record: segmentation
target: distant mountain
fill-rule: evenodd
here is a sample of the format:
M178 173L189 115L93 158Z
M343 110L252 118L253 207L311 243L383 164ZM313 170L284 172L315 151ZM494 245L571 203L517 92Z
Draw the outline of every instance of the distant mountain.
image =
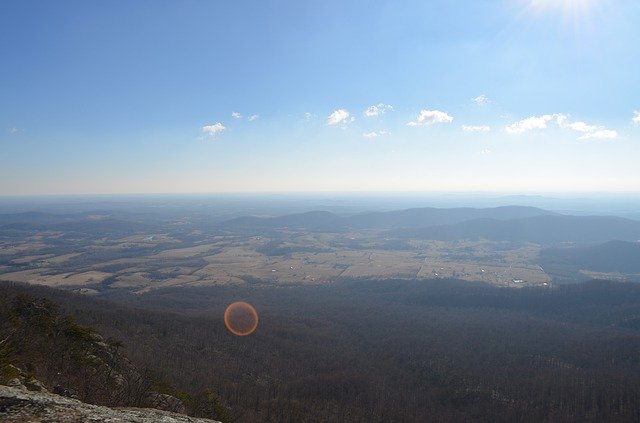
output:
M0 214L0 226L15 224L51 224L64 222L71 216L65 215L59 215L33 211L33 212L12 213Z
M366 229L418 228L427 226L448 225L475 219L486 218L500 220L521 218L545 215L556 215L556 213L532 207L516 206L502 206L504 207L486 208L415 208L401 211L379 212L358 215L343 219L343 222L351 228Z
M475 219L484 218L499 220L522 218L538 216L554 216L556 213L532 207L512 206L480 209L474 208L416 208L399 211L377 212L364 213L347 217L342 217L326 211L318 211L274 217L240 217L221 223L222 227L229 230L249 229L256 230L262 230L284 228L315 231L342 231L352 229L361 229L384 230L410 228L422 228L441 225L453 224Z
M51 230L72 233L82 233L96 235L110 234L115 235L126 235L139 232L158 230L158 226L155 222L142 220L138 215L116 212L117 213L95 211L70 214L54 214L38 212L30 212L7 214L0 214L0 230L9 233L16 233Z
M556 215L542 215L516 219L500 220L487 218L470 220L456 224L414 229L406 229L391 231L390 235L403 238L451 240L472 239L485 239L498 241L531 242L546 245L567 242L580 244L599 243L616 239L626 241L633 241L640 240L640 221L608 216L578 216Z
M575 266L576 268L601 272L640 273L640 243L615 240L594 246L571 248L551 248L543 249L540 253L540 261L546 265L553 265L558 264Z
M226 229L234 230L251 229L270 229L283 228L312 230L326 230L329 228L341 228L340 222L341 218L335 214L325 211L312 211L304 213L287 215L276 217L263 217L247 216L235 218L221 223L220 225Z

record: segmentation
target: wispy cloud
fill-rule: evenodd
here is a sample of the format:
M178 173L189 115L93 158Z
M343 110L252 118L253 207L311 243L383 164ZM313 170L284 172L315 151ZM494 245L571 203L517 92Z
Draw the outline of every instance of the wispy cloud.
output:
M585 133L577 139L580 140L595 139L613 139L617 138L618 134L616 130L601 129L600 129Z
M632 119L633 122L637 124L640 124L640 111L634 111L634 115Z
M408 122L407 125L410 126L418 126L429 125L437 123L450 123L453 121L453 117L446 113L441 111L435 110L421 110L415 121Z
M573 122L566 125L569 128L576 131L581 132L588 133L593 132L599 129L597 126L589 125L584 122L577 121L579 122Z
M580 140L595 139L615 139L618 135L617 131L608 129L604 127L600 126L591 125L581 121L576 121L578 122L573 122L558 124L562 127L566 127L582 134L578 139Z
M247 119L251 122L256 120L260 117L259 116L258 114L254 114L250 115Z
M214 137L218 134L227 129L226 128L222 123L221 123L219 122L211 125L207 125L202 127L202 132L212 137Z
M593 125L580 121L570 122L567 115L563 114L547 114L540 116L533 116L514 123L505 128L508 133L517 134L533 130L539 130L546 129L550 123L555 123L560 128L567 128L582 134L578 139L582 140L591 139L615 139L618 135L617 131L608 129L604 127Z
M540 116L533 116L514 123L505 128L508 133L517 134L533 130L546 129L548 123L555 121L561 127L567 119L565 115L561 114L547 114Z
M372 139L384 136L388 134L388 132L384 130L379 130L381 131L374 131L363 133L362 136L366 138Z
M355 119L352 117L350 117L350 113L344 109L337 109L328 116L327 120L327 124L329 125L346 124L353 121Z
M489 132L491 128L489 127L491 126L481 125L462 125L462 128L464 132Z
M242 116L239 112L235 112L235 111L231 113L231 116L235 119L241 119L242 117Z
M488 104L491 102L489 98L484 94L482 94L472 99L471 99L474 103L480 106L483 106Z
M13 127L9 129L8 128L8 133L13 134L17 133L18 132L19 132L18 128L14 127Z
M390 105L382 103L378 103L380 104L369 106L362 114L366 117L376 117L381 115L387 112L388 111L392 111L393 109L394 108Z

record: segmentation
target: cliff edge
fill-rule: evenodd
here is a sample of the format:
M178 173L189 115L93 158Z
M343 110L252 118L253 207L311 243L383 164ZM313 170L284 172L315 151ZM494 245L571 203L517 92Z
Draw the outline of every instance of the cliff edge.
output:
M43 391L30 391L25 389L0 385L0 421L9 423L18 422L58 422L62 423L93 422L111 422L170 423L218 423L213 420L197 418L162 410L147 408L112 408L84 403L78 400Z

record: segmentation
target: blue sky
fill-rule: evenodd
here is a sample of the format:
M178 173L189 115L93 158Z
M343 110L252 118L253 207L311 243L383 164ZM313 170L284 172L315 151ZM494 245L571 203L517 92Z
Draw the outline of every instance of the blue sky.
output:
M0 195L216 192L365 191L640 192L640 85L637 78L640 67L640 2L633 0L290 1L24 1L2 1L0 12Z

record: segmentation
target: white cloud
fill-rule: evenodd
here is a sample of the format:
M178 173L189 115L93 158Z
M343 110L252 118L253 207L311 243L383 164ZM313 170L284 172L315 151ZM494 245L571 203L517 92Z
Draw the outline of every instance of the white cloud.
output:
M366 117L376 117L385 113L388 111L393 111L393 106L382 103L377 104L379 105L373 105L367 108L362 114Z
M464 132L489 132L490 130L490 126L482 125L462 125L462 128Z
M506 131L513 134L521 133L532 130L541 129L546 129L549 123L555 122L559 128L567 128L582 134L578 139L582 140L591 139L615 139L618 135L617 131L607 129L601 126L591 125L581 121L570 122L565 114L548 114L546 115L529 117L506 127Z
M226 128L222 123L221 123L219 122L212 125L203 126L202 128L202 132L206 133L212 137L214 137L219 133L227 129Z
M599 129L598 127L586 124L585 122L573 122L567 125L570 129L580 132L582 132L586 133L593 132Z
M594 139L613 139L617 138L618 134L616 130L599 129L591 132L587 132L578 138L579 140Z
M491 154L491 150L486 148L480 151L482 152L479 152L483 155L486 155Z
M258 119L259 117L259 115L258 114L255 114L251 115L247 118L249 122L250 121L254 121Z
M380 137L388 134L388 132L384 130L379 130L381 131L373 131L366 133L361 134L366 138L372 139Z
M483 94L472 99L473 102L480 106L483 106L490 103L491 102L487 96Z
M437 123L450 123L453 121L453 117L446 113L441 111L435 110L421 110L417 117L416 121L411 121L406 125L412 126L416 126L429 125Z
M573 122L566 124L566 128L567 127L575 131L583 134L578 138L579 140L594 139L615 139L618 135L617 131L607 129L601 126L590 125L584 122L579 121L577 122Z
M14 134L18 132L19 130L15 127L11 127L13 128L8 129L8 131L10 134Z
M633 122L637 124L640 124L640 112L638 111L634 111L634 115L632 119Z
M568 116L567 116L563 114L554 114L553 116L555 119L558 126L562 128L562 127L566 126L566 125L568 121Z
M312 113L308 112L305 113L305 118L306 120L310 120L312 117L313 116Z
M236 111L232 112L231 116L235 119L241 119L242 117L242 115L238 112L234 112Z
M347 110L343 109L337 109L328 116L327 120L327 124L329 125L346 124L353 121L354 119L352 116L350 120L350 114Z
M563 126L568 118L562 114L547 114L540 116L533 116L514 123L505 128L508 133L516 134L538 129L547 129L547 124L555 120L559 126Z

